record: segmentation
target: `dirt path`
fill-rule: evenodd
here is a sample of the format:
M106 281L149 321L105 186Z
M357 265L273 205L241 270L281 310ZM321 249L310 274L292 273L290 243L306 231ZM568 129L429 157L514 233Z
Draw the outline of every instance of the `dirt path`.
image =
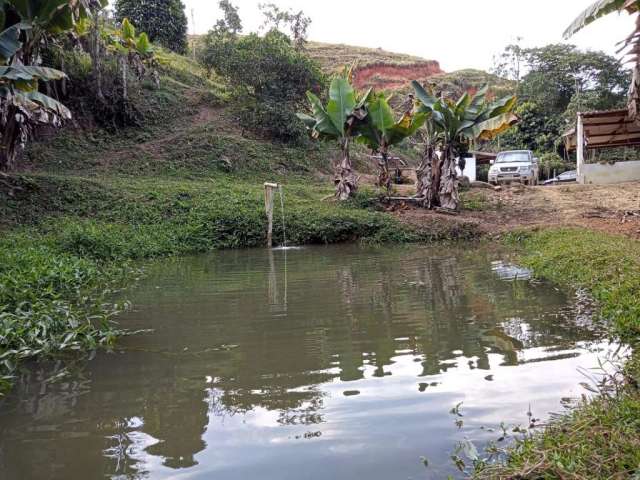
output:
M541 187L504 187L502 191L497 192L481 189L472 189L466 196L469 202L482 206L477 210L466 210L461 214L454 217L404 205L394 207L395 214L404 221L417 225L429 225L436 221L470 223L476 224L481 231L491 234L498 234L519 228L531 228L549 226L578 226L613 233L621 234L640 239L640 181L614 185L570 185Z

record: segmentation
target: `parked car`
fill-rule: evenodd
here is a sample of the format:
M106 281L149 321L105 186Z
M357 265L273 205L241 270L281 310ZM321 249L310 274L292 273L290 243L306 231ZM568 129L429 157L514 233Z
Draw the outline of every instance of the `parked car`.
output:
M543 185L554 185L560 183L564 183L577 182L577 173L576 169L571 171L567 171L555 177L550 179L543 182Z
M537 158L535 158L533 152L528 150L520 150L518 151L510 151L500 152L497 156L490 169L488 175L489 183L494 184L518 182L527 185L537 185L539 174L539 163Z

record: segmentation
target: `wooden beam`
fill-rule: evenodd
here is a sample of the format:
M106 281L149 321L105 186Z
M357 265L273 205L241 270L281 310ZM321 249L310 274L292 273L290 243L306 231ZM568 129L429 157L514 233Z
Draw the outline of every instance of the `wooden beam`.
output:
M577 160L577 179L579 183L585 183L583 178L584 160L584 147L585 143L584 134L584 126L582 114L578 113L576 133Z

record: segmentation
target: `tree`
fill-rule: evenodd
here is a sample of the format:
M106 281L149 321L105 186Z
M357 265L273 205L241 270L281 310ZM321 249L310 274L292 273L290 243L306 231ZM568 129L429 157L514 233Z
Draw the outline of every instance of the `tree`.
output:
M630 74L617 59L602 52L582 51L572 45L552 44L543 47L523 49L516 45L506 47L505 53L500 57L503 63L500 74L516 76L513 72L519 69L521 77L516 89L518 96L522 101L515 112L522 120L517 126L499 137L499 148L530 149L540 154L557 151L557 139L575 120L576 111L618 108L624 104L626 91L630 81Z
M238 8L232 4L229 0L221 0L219 3L219 7L223 13L223 18L218 20L214 28L214 31L221 32L227 32L236 35L242 32L243 28L240 16L239 17Z
M207 71L209 77L214 69L220 72L225 71L224 63L228 61L234 53L238 36L243 31L242 23L236 7L227 0L220 0L219 7L223 13L223 18L218 19L213 29L209 31L204 40L204 47L198 54L198 58Z
M520 85L519 94L523 99L534 101L548 113L563 114L573 97L588 92L594 92L603 99L603 103L612 107L619 103L629 85L629 76L617 59L602 52L580 51L573 45L553 44L543 47L524 50L527 72Z
M0 7L0 170L7 170L15 167L16 159L37 126L42 125L59 126L63 120L71 119L71 112L64 105L39 91L40 82L65 79L67 75L58 70L39 66L41 60L40 51L42 45L50 41L53 35L68 32L80 27L81 23L88 19L93 10L101 8L106 5L106 1L90 0L51 0L36 2L26 2L14 0L5 0Z
M515 114L519 117L520 122L512 128L499 136L500 144L500 149L511 149L518 150L523 149L541 153L555 151L555 146L556 142L566 126L563 116L547 112L536 103L532 101L526 101L519 104L515 110Z
M524 64L525 49L520 44L522 38L518 37L515 44L508 45L498 57L494 57L494 67L492 73L500 77L520 82L523 70Z
M471 144L478 140L490 140L500 133L505 131L519 120L512 112L516 104L516 96L508 96L490 103L487 100L488 87L481 88L472 98L468 93L463 94L456 102L446 99L437 99L414 80L412 84L419 102L418 111L428 115L426 126L426 142L422 162L418 170L418 179L417 198L421 199L426 208L440 207L456 211L459 207L458 186L456 167L456 158L462 158L468 151Z
M600 18L614 12L620 12L625 10L630 14L634 14L638 15L635 28L631 35L621 42L622 46L619 52L627 50L627 55L634 64L631 84L628 91L628 104L629 114L632 119L637 119L640 114L640 14L640 0L598 0L581 13L564 32L564 37L569 38L586 26Z
M315 139L330 139L338 142L341 153L341 159L335 163L335 178L336 192L335 197L339 200L347 200L357 192L358 186L358 180L353 171L350 155L350 145L353 139L359 135L358 126L363 123L367 115L366 105L371 95L371 89L362 95L358 96L351 82L351 71L346 71L343 75L334 77L329 88L329 101L325 107L320 100L313 92L306 92L311 107L312 115L299 113L298 117L303 121Z
M398 121L394 117L394 113L383 93L371 94L366 102L367 114L366 121L356 126L356 131L359 135L358 140L380 155L378 183L378 187L385 188L388 193L391 188L391 177L389 171L389 148L400 143L407 138L415 134L418 129L425 123L426 113L415 113L411 107Z
M117 21L121 23L125 18L129 19L136 28L147 33L151 42L157 43L180 54L187 53L187 39L188 23L183 2L179 0L115 0L115 16Z
M296 12L292 9L286 10L281 10L278 6L273 3L260 4L259 7L265 18L262 28L269 30L273 29L280 30L281 26L288 27L292 41L297 49L302 49L306 46L307 32L312 21L310 17L306 16L302 10Z
M223 44L215 43L206 47L201 58L208 62L214 62L219 59L218 63L205 63L205 67L215 69L218 74L227 78L236 91L238 100L242 104L241 119L243 126L272 138L287 142L297 141L304 137L304 129L294 114L304 104L307 90L318 91L323 83L324 78L318 65L303 52L296 50L287 36L276 30L272 30L262 37L254 33L242 37L226 35ZM222 45L224 48L224 59L220 57Z

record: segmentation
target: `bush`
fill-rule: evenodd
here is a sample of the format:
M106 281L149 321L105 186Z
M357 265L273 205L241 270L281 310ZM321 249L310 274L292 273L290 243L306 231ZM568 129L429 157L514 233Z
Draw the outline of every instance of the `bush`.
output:
M130 126L142 127L145 119L143 113L138 107L142 98L146 93L140 81L133 75L129 75L127 86L128 98L123 97L122 79L118 69L116 56L111 56L104 58L101 66L103 99L98 99L92 72L93 68L90 56L85 52L71 48L64 44L62 47L53 44L45 51L43 65L54 68L64 70L68 77L65 88L62 81L54 83L58 95L78 118L82 121L94 124L111 131Z
M322 87L324 79L319 66L303 52L296 50L291 41L286 35L276 30L272 30L263 37L253 34L241 37L227 31L213 30L208 34L203 48L200 54L200 60L208 71L214 70L229 81L236 91L242 107L240 120L243 127L280 141L293 142L300 140L305 134L303 126L295 116L295 112L302 107L308 90L319 91Z
M187 39L188 23L183 2L179 0L115 0L115 12L116 20L121 22L127 17L138 30L146 32L152 42L157 43L177 53L183 54L187 53Z
M239 116L240 122L243 127L259 134L267 138L275 139L287 143L298 143L307 138L304 126L295 115L296 111L288 104L277 103L276 101L265 100L264 102L254 101L246 105L240 109Z

